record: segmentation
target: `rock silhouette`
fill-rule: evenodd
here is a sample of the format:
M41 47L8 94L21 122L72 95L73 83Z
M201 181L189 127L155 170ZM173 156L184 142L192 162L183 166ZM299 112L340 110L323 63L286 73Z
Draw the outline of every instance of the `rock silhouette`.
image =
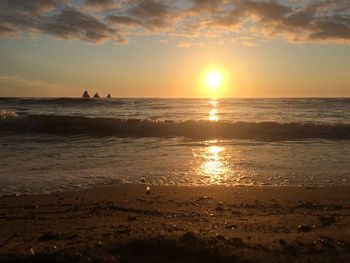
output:
M111 98L111 95L109 93L106 98Z
M87 91L84 91L83 96L82 94L82 98L90 98L90 96Z
M100 97L98 93L95 93L94 98L100 98Z

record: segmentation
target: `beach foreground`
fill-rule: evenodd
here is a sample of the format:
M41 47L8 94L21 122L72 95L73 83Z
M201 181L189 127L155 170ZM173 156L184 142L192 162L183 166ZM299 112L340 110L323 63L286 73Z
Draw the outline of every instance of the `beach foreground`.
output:
M0 198L0 262L7 262L244 262L310 262L350 262L350 187L326 188L280 187L223 187L219 186L197 187L150 186L150 192L146 191L146 185L126 185L61 194L7 197Z

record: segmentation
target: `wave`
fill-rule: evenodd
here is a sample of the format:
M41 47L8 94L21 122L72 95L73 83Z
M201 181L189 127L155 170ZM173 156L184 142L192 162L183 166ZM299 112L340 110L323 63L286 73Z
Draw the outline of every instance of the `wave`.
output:
M199 121L191 120L178 122L174 121L161 121L145 119L126 119L104 118L93 118L73 116L41 115L18 115L14 112L0 111L0 130L6 131L23 132L39 132L66 135L83 135L106 136L131 137L186 137L194 139L251 139L275 141L285 140L314 139L350 140L350 124L340 123L336 124L300 122L287 123L271 122L223 122Z

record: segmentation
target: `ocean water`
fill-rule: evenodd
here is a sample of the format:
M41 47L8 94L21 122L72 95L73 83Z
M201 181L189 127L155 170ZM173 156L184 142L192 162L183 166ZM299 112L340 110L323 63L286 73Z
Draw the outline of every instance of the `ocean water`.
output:
M0 195L48 193L127 183L141 183L171 185L269 185L328 186L350 186L350 99L78 99L0 98Z

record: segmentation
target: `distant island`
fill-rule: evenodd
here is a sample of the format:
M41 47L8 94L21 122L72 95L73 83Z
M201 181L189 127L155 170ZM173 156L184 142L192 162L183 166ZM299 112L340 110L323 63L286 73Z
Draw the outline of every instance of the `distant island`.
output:
M82 98L86 98L84 99L88 98L92 98L91 97L88 92L89 91L85 90L82 96ZM92 97L95 98L101 98L98 93L94 93L96 94ZM110 94L111 93L109 93L106 98L110 98L108 99L112 98Z

